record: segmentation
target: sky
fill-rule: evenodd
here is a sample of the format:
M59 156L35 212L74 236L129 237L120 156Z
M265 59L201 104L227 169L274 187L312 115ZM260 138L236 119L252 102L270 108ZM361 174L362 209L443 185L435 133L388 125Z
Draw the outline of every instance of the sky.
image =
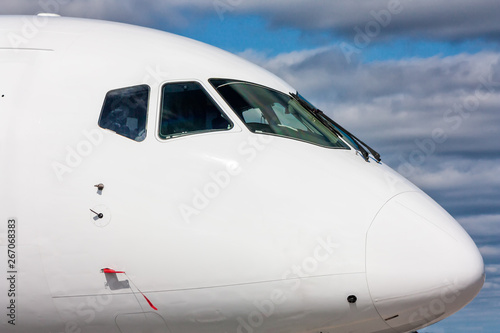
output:
M286 80L310 101L381 153L383 160L429 194L458 220L474 239L485 259L487 278L483 290L472 303L456 315L421 331L429 333L466 332L485 333L500 332L500 2L496 0L339 0L331 1L309 0L142 0L1 0L0 14L35 14L41 12L53 12L68 16L104 19L135 24L172 32L208 43L237 54L266 68Z

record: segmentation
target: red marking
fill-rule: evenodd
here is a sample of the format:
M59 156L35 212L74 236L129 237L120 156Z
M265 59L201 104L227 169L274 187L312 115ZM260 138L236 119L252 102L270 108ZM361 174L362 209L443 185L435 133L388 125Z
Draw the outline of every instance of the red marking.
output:
M158 311L158 310L146 296L141 292L141 293L146 300L150 306L152 308L157 311Z
M123 271L116 271L112 269L106 268L105 268L101 270L103 271L101 272L106 273L113 273L117 274L121 273L125 274L125 272Z
M123 274L127 274L123 271L117 271L113 269L107 268L105 268L101 270L103 273L118 274L122 273ZM138 290L146 300L150 306L152 308L157 311L159 311L158 310L148 298L138 289Z

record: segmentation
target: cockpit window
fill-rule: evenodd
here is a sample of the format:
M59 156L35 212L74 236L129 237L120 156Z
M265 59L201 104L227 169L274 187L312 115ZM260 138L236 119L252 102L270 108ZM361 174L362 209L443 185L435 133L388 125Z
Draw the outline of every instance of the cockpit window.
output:
M206 92L198 82L183 82L165 84L162 89L162 96L161 117L159 133L160 138L166 139L183 135L213 131L222 131L231 129L233 124Z
M115 132L115 133L139 142L144 140L146 136L146 125L148 104L150 88L146 85L139 85L115 90L108 92L105 98L98 124L101 127Z
M275 90L251 83L239 81L218 79L210 79L211 83L251 131L255 133L270 134L297 139L308 142L327 147L349 149L346 143L341 140L338 135L330 130L307 110L295 99L288 95Z

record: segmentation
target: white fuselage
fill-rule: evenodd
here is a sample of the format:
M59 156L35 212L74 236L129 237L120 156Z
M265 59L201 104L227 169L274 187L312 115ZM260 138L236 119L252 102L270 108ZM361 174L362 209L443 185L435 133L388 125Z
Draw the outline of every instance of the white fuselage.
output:
M115 23L65 18L12 16L0 18L0 201L0 332L90 332L94 333L131 332L236 332L241 333L276 332L405 332L429 325L461 309L479 292L484 280L484 265L476 246L460 225L429 197L382 162L366 162L355 149L332 149L279 136L252 133L207 80L214 78L225 78L256 83L287 94L296 90L259 67L213 47L167 33ZM234 126L228 131L202 133L163 139L158 136L162 85L174 82L198 82L230 119ZM105 96L110 90L143 84L150 87L146 138L139 143L98 126L98 121ZM101 273L104 267L126 273ZM355 296L355 302L348 302L348 296ZM92 211L104 214L101 220Z

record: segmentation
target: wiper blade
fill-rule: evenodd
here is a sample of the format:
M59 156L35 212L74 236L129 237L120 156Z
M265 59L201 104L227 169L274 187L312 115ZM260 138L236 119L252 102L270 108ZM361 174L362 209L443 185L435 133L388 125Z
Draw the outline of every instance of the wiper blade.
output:
M315 108L297 94L295 94L291 93L291 96L303 107L308 111L318 120L325 126L333 132L338 138L342 138L342 133L330 124L327 120L320 116L317 115L322 114L324 113L320 110Z
M330 118L322 111L318 109L316 109L316 115L319 116L324 119L327 124L329 124L329 128L333 128L336 132L341 133L341 136L346 136L356 145L357 149L365 160L367 163L369 160L369 154L363 146L359 140L358 140L351 134L340 126Z
M298 93L291 93L291 96L322 123L335 133L339 137L347 136L355 143L359 151L367 163L369 160L369 155L366 149L370 152L377 162L381 162L381 157L379 153L366 144L329 117L322 111L318 109L313 106L308 102L301 97Z
M354 135L348 131L346 130L332 119L322 112L322 116L323 116L330 122L339 129L354 140L354 141L358 143L358 147L362 148L362 146L366 147L368 150L377 161L377 162L381 162L381 158L380 154L373 149Z

